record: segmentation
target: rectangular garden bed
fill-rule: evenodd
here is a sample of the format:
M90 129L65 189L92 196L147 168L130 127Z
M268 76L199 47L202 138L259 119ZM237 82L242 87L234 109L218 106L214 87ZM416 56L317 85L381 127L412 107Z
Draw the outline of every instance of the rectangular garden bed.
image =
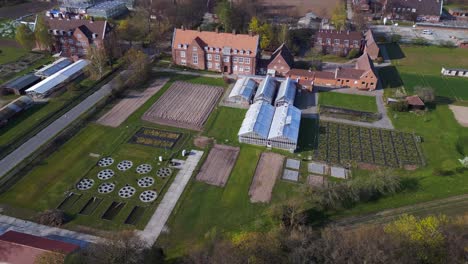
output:
M148 128L143 127L130 139L130 143L143 145L160 148L172 149L176 144L183 134L180 133L167 131Z

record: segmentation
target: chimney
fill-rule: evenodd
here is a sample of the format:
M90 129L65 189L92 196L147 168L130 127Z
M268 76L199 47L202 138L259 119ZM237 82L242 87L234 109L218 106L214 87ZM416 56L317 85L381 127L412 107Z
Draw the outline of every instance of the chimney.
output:
M90 19L90 23L93 23L94 21L94 17L91 16Z
M335 79L337 79L338 74L338 70L339 71L341 67L337 67L335 71Z
M351 31L347 30L347 35L349 35L349 32Z
M253 36L253 34L252 30L249 30L248 32L249 36Z
M182 29L184 32L185 28L183 24L181 27L181 31Z
M234 35L236 35L236 30L234 28L232 31L233 36Z
M197 28L198 32L201 32L201 27L199 27Z

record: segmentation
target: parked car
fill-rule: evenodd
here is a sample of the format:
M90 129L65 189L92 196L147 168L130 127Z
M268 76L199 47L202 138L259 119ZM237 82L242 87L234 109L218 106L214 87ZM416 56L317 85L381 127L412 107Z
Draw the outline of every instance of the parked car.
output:
M425 29L425 30L422 31L422 34L428 35L432 35L434 33L430 30Z

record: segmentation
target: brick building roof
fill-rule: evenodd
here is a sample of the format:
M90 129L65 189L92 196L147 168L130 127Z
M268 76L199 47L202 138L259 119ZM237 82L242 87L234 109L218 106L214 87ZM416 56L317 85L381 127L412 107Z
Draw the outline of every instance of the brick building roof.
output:
M251 57L256 57L258 51L259 37L258 35L239 34L227 33L204 31L180 29L175 29L173 35L172 48L176 49L180 47L179 45L185 45L189 46L194 40L202 47L217 48L222 52L224 48L229 47L232 53L236 49L238 52L242 51L244 55Z
M362 36L361 32L355 31L348 31L328 30L319 30L316 35L316 38L322 38L324 41L327 37L328 38L332 39L332 44L334 39L339 39L340 41L345 40L355 41L360 41L362 40Z
M409 96L405 99L408 104L408 105L415 106L423 106L425 105L423 101L421 100L419 96L415 95L411 96Z
M280 47L275 50L271 57L271 62L272 62L277 58L281 58L287 63L290 68L292 68L294 64L294 57L284 43L280 46Z
M380 49L375 40L373 34L371 30L369 29L365 34L365 40L366 42L364 51L369 54L370 58L374 60L378 58L380 51Z
M48 24L50 30L54 30L54 29L66 31L72 30L73 31L77 29L81 30L89 39L92 39L92 33L97 34L97 38L104 39L106 35L110 30L107 21L103 21L101 20L95 21L84 19L74 19L76 18L67 19L51 18L47 17L46 20Z
M385 4L386 12L391 13L393 10L393 8L407 8L416 9L416 13L419 15L440 16L442 11L443 0L392 0L386 0Z

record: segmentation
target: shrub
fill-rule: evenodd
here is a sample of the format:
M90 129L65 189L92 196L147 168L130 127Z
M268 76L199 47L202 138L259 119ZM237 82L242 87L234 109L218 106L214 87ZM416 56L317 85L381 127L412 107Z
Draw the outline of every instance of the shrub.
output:
M408 105L406 101L400 101L390 104L390 109L397 112L407 112L409 109Z
M416 38L412 40L412 44L414 45L423 46L427 46L429 44L427 40L424 38L418 37L420 38Z
M442 47L449 48L455 48L457 47L456 44L451 41L440 41L440 44L438 44Z
M37 222L41 224L49 226L58 227L62 225L66 222L66 217L65 213L61 210L55 209L51 209L53 210L47 210L38 214L36 217Z
M392 43L399 43L401 40L402 36L398 34L392 34L390 40Z
M357 49L352 49L348 54L346 57L347 59L351 59L356 58L359 54L359 50Z
M422 101L426 103L430 103L434 101L435 99L435 92L433 88L429 87L422 87L418 86L416 87L415 88L415 93L420 97Z

